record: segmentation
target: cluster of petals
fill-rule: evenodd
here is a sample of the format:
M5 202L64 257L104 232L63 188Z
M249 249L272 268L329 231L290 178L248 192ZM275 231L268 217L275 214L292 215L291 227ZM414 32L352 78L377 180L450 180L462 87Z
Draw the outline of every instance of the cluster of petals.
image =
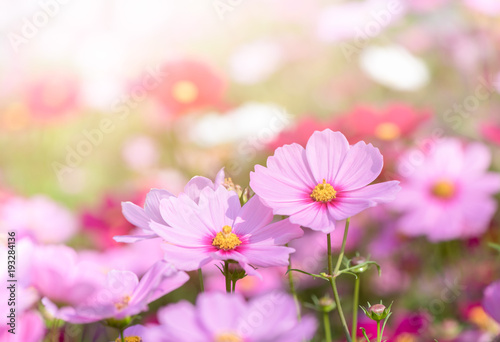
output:
M313 337L317 325L315 319L310 316L304 316L299 322L294 301L289 295L279 292L273 292L246 302L240 294L228 294L217 292L203 293L198 297L196 306L186 301L182 301L168 306L159 310L158 314L159 326L148 328L145 340L164 342L197 342L214 341L255 342L298 342L308 340Z
M112 318L118 320L135 315L147 310L149 303L182 286L189 278L186 273L177 271L173 266L163 261L159 261L149 269L140 281L133 272L116 270L108 272L105 283L81 302L73 306L65 306L60 308L47 297L42 298L42 302L51 315L59 319L76 324L84 324Z
M402 191L392 206L403 214L397 223L400 231L409 236L417 236L424 235L431 241L435 242L456 239L463 239L480 236L486 231L497 208L497 203L492 196L500 190L500 174L488 171L491 161L491 153L486 146L480 143L470 143L465 145L458 139L449 138L436 141L431 150L425 154L419 150L411 151L400 160L399 171L402 176Z
M161 201L160 206L160 213L167 226L154 221L150 222L150 228L166 241L163 247L165 254L165 259L174 264L178 269L188 271L198 269L212 261L236 261L250 275L258 275L253 267L288 266L289 255L294 249L283 246L291 240L302 236L303 232L299 225L293 224L287 219L273 223L273 210L264 205L259 197L255 196L242 206L238 195L235 191L227 190L223 185L214 190L210 187L206 187L201 191L198 203L188 196L170 197Z
M297 144L286 145L277 149L267 161L267 167L256 165L255 172L250 173L250 186L266 205L274 209L274 215L288 215L291 222L309 228L329 233L335 229L335 222L343 220L378 204L392 201L400 188L396 180L369 185L381 174L384 159L378 149L361 141L351 146L343 134L327 129L321 132L317 131L310 138L305 148Z

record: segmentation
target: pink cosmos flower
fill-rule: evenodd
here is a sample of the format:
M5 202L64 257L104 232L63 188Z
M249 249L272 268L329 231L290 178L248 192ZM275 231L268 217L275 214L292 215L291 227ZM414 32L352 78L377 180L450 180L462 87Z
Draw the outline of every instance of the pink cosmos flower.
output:
M160 204L161 200L176 196L166 190L158 189L153 189L147 194L145 202L144 209L131 202L122 202L122 213L128 221L142 230L138 235L115 236L114 240L118 242L131 243L152 238L157 238L158 236L150 227L150 221L163 225L168 226L160 212ZM199 199L201 191L207 187L214 189L224 182L225 174L223 167L217 174L214 181L204 177L197 176L192 178L185 187L183 194L187 196L197 203Z
M473 143L463 146L459 140L453 139L438 140L433 149L423 157L417 165L409 163L411 156L421 152L414 150L400 160L399 172L405 174L403 181L404 186L393 207L401 211L403 215L397 224L401 232L410 236L426 235L430 241L434 242L455 239L460 239L480 236L485 232L497 206L492 196L500 190L500 174L487 171L491 160L491 154L487 147L479 143Z
M120 319L135 315L148 309L148 303L149 303L182 286L189 278L186 273L176 271L173 266L163 261L154 264L143 277L140 281L134 273L129 271L124 271L112 270L107 275L106 283L87 298L77 305L72 307L68 306L59 309L49 298L45 297L41 300L48 312L55 317L71 323L82 324L94 322L109 318Z
M301 236L303 232L298 225L291 224L288 219L272 223L273 217L272 210L263 205L258 197L254 196L242 207L237 193L221 186L214 190L209 187L204 188L200 195L198 204L187 195L182 195L177 198L172 196L161 201L160 210L162 217L169 226L163 225L155 221L150 222L150 228L167 242L163 246L165 253L165 259L173 263L178 269L188 271L198 269L213 260L236 260L246 272L251 275L257 274L252 265L258 267L284 266L288 264L289 255L295 249L281 246L293 239Z
M105 274L101 271L100 264L96 263L81 261L76 253L72 248L62 245L55 246L37 246L33 252L30 279L31 277L31 285L39 292L41 296L49 298L50 300L59 304L76 305L82 302L105 283Z
M139 276L144 274L154 263L163 258L163 251L161 247L161 241L160 237L155 239L147 239L131 244L122 245L118 247L109 248L104 251L88 250L79 251L79 259L86 262L96 264L104 271L108 271L113 269L128 270L133 272ZM136 257L140 254L140 258Z
M77 232L78 228L77 220L70 211L47 197L42 195L38 195L27 199L19 197L14 197L7 200L0 208L0 216L3 222L0 225L0 231L6 232L12 230L17 231L17 237L30 237L39 243L60 243L65 241L72 237Z
M500 323L500 305L499 307L500 299L500 281L496 281L487 287L484 292L484 296L482 304L485 310L496 322Z
M399 190L398 181L392 181L369 185L380 174L383 164L383 159L378 149L361 141L350 147L345 135L327 129L321 132L315 132L310 138L305 149L297 144L286 145L277 149L274 155L268 158L266 167L258 165L250 175L250 186L268 207L273 208L275 215L289 215L292 223L328 233L335 229L335 221L343 220L377 204L392 201Z
M38 342L43 341L46 331L46 325L40 313L35 310L30 310L21 313L17 312L15 334L9 333L10 326L6 324L2 324L0 331L0 340L3 342ZM2 311L7 313L10 311ZM11 308L5 308L8 310Z
M158 315L161 326L151 328L146 341L171 342L201 342L212 341L257 342L300 342L312 338L317 325L313 316L305 316L298 322L296 309L293 299L288 295L276 292L254 299L247 303L240 294L227 294L218 292L202 293L198 298L196 307L186 301L182 301L159 310Z

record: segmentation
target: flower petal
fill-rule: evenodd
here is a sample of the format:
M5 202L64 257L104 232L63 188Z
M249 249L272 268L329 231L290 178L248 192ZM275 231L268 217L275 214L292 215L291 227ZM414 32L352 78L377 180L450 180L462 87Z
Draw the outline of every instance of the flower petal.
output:
M306 154L309 166L314 176L315 183L321 183L324 178L328 182L332 182L337 174L343 161L349 150L349 143L343 134L339 132L334 132L329 129L327 129L321 132L317 131L309 138L306 148Z
M383 158L379 150L370 144L360 141L350 148L342 163L333 183L334 188L339 186L339 190L355 190L367 185L376 179L382 170L383 164Z
M299 224L292 224L288 218L271 224L267 225L263 227L257 228L252 232L249 238L249 243L254 244L277 245L282 245L287 243L294 239L301 237L304 233Z
M122 213L127 220L134 225L146 231L150 231L149 223L150 218L146 214L144 209L131 202L122 202Z
M234 233L241 235L251 234L257 229L263 227L272 221L273 217L273 213L272 209L264 205L260 199L256 194L243 206L239 212L237 217L234 223Z
M160 206L161 200L165 199L176 196L165 190L157 189L151 189L151 191L147 194L145 202L145 211L147 216L157 222L162 223L164 222L160 212Z

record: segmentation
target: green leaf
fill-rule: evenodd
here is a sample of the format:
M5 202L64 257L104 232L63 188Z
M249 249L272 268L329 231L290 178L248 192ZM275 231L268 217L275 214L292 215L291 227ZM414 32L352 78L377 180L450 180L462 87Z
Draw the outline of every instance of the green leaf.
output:
M320 278L329 281L329 278L322 276L323 275L314 274L297 269L288 269L286 273L284 274L288 274L288 272L293 271L305 274L313 277L314 278Z
M500 252L500 244L492 243L487 244L490 245L488 246Z

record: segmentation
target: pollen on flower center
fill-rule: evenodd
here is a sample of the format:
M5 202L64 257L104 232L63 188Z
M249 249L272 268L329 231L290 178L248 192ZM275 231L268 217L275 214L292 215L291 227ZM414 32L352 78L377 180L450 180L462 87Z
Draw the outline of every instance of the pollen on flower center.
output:
M122 298L119 302L115 303L115 307L119 310L121 310L128 306L128 304L131 298L131 297L127 295L123 297Z
M385 122L387 123L382 123L377 126L375 130L375 136L380 139L383 140L393 140L398 138L401 134L400 128L395 124L390 122Z
M323 183L318 183L320 184L316 185L312 192L310 196L313 199L318 202L325 202L323 203L329 202L335 198L336 198L336 195L337 191L328 183L327 183L325 179L323 179Z
M215 339L215 342L242 342L243 340L242 338L237 335L233 333L221 333L223 334L218 334Z
M432 189L432 194L437 197L443 199L448 199L452 197L455 193L455 186L452 182L445 180L435 183Z
M127 336L129 337L125 337L125 342L143 342L143 339L141 337L137 336ZM122 339L118 338L114 341L117 342L121 342L121 340Z
M231 227L227 225L223 227L221 231L217 233L217 234L213 240L212 245L219 249L228 250L232 250L241 244L240 240L236 234L232 233L232 229Z
M188 103L192 102L197 98L198 94L198 90L195 84L189 81L180 81L173 85L172 92L172 96L178 101L182 103Z

